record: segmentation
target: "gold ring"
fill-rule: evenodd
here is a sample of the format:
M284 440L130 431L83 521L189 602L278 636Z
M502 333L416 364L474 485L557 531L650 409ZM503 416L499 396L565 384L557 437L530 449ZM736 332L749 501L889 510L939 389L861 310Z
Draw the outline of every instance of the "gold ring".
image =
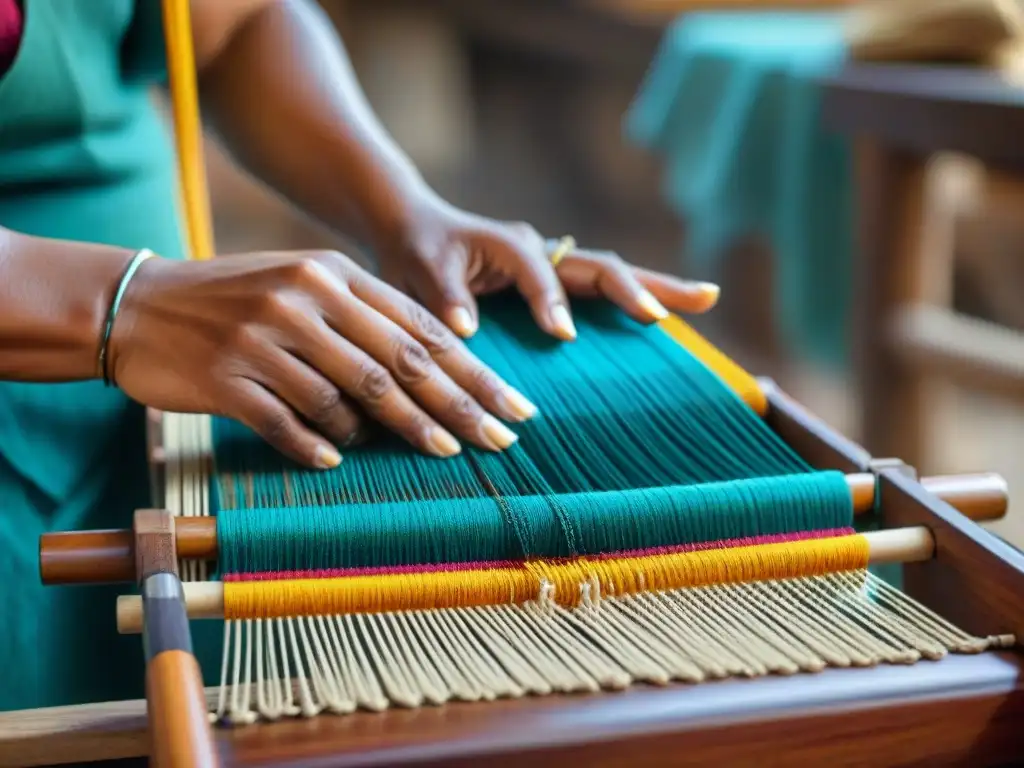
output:
M563 259L576 248L576 240L571 236L564 236L556 242L550 254L550 264L556 269Z

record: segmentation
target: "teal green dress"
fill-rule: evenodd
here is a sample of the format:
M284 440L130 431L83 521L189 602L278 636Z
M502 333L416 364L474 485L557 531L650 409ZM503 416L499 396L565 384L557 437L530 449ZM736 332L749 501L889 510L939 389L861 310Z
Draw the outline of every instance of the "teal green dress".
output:
M182 257L184 242L176 208L176 180L172 140L151 92L166 74L159 1L155 0L25 0L25 31L16 60L0 81L0 226L29 234L150 249L169 257ZM38 537L45 531L129 527L133 510L149 504L142 407L99 382L39 385L0 382L0 710L141 697L144 693L142 651L139 637L120 637L115 630L115 597L131 587L41 587L38 574ZM209 658L207 666L216 678L217 661ZM217 636L217 626L203 634Z

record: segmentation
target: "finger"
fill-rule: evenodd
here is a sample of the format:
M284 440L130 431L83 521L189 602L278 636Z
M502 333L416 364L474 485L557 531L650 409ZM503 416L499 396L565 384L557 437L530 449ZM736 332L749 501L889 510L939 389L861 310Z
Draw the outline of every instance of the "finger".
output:
M359 346L342 337L320 320L320 327L308 332L301 346L304 357L356 403L369 416L423 452L442 457L456 456L462 450L458 440L420 408L398 384L389 371Z
M438 423L443 423L481 448L499 450L509 447L518 437L483 409L439 368L424 348L393 322L354 295L366 285L380 285L380 281L361 270L347 275L347 286L326 270L311 270L307 289L324 313L323 317L313 313L283 308L283 321L295 339L300 340L304 358L355 400L367 413L423 450L442 456L451 456L462 450L456 438Z
M417 298L437 317L442 318L451 329L462 338L470 338L477 331L479 322L477 305L468 284L467 271L468 259L464 245L452 246L438 258L431 260L416 260L417 265L407 280Z
M337 328L345 330L345 336L353 345L366 353L389 377L391 383L386 387L395 407L407 400L409 407L415 407L409 395L432 417L459 436L486 450L496 451L508 448L518 439L516 435L481 406L472 396L454 382L433 359L425 347L383 314L361 302L352 302L330 318L331 324L338 323ZM388 412L386 418L394 418L396 414Z
M451 331L424 307L384 284L365 281L360 283L355 293L360 299L391 320L423 346L440 367L454 382L488 410L508 420L520 422L533 417L538 409L526 397L503 380L470 351Z
M639 282L660 302L671 311L688 314L697 314L709 311L717 304L720 294L720 287L713 283L683 280L649 270L633 267L633 272Z
M559 264L558 273L566 289L573 296L601 296L615 303L638 322L651 323L665 319L670 313L637 279L632 268L613 253L599 253L579 251L567 257Z
M568 341L574 340L577 334L562 285L548 258L547 248L542 238L530 227L523 224L520 228L522 235L513 243L502 237L493 236L484 238L480 245L492 252L488 255L499 263L507 263L511 265L516 286L528 303L535 321L542 330L558 338Z
M284 401L320 433L339 447L348 447L361 441L365 436L363 419L357 407L334 385L310 367L279 347L268 347L263 353L263 359L253 361L260 373L252 377Z
M426 414L397 384L388 370L363 349L359 342L353 343L335 329L344 328L357 331L362 326L383 318L354 296L351 291L365 281L380 282L366 272L345 267L337 273L314 264L302 273L304 293L313 301L316 311L310 311L300 303L275 302L275 323L295 346L297 354L355 401L366 414L397 434L422 451L439 456L452 456L460 452L461 447L455 438Z
M229 393L228 402L232 405L226 414L246 425L273 447L296 462L313 468L326 469L338 466L342 459L336 449L301 422L294 412L279 399L260 385L250 380L238 380Z

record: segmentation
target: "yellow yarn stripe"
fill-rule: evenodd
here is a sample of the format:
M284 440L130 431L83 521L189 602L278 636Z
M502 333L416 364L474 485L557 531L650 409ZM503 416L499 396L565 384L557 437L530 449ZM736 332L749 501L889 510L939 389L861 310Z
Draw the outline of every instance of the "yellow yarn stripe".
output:
M660 323L660 328L714 372L751 408L762 417L766 415L768 407L767 399L755 378L709 342L680 318L676 316L671 316Z
M602 595L630 594L648 590L664 590L746 582L785 579L864 569L868 566L869 544L861 534L849 536L715 550L600 560L579 559L569 562L532 561L521 567L494 569L272 581L226 582L224 586L224 612L227 619L248 619L432 609L521 603L537 598L544 582L554 586L554 599L566 608L580 603L582 583L598 583Z

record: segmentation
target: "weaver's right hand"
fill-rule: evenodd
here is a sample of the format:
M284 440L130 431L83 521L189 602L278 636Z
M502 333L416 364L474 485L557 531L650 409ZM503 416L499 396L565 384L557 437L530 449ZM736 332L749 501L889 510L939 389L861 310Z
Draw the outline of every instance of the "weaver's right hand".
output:
M283 453L304 464L327 469L341 461L335 445L346 446L364 435L365 416L386 426L426 453L451 457L460 451L459 437L487 450L503 450L517 439L492 413L512 422L530 418L537 409L468 351L461 341L423 307L365 271L344 255L334 252L258 253L192 263L150 258L131 281L115 321L108 349L108 370L118 386L136 401L166 411L221 414L246 424Z

